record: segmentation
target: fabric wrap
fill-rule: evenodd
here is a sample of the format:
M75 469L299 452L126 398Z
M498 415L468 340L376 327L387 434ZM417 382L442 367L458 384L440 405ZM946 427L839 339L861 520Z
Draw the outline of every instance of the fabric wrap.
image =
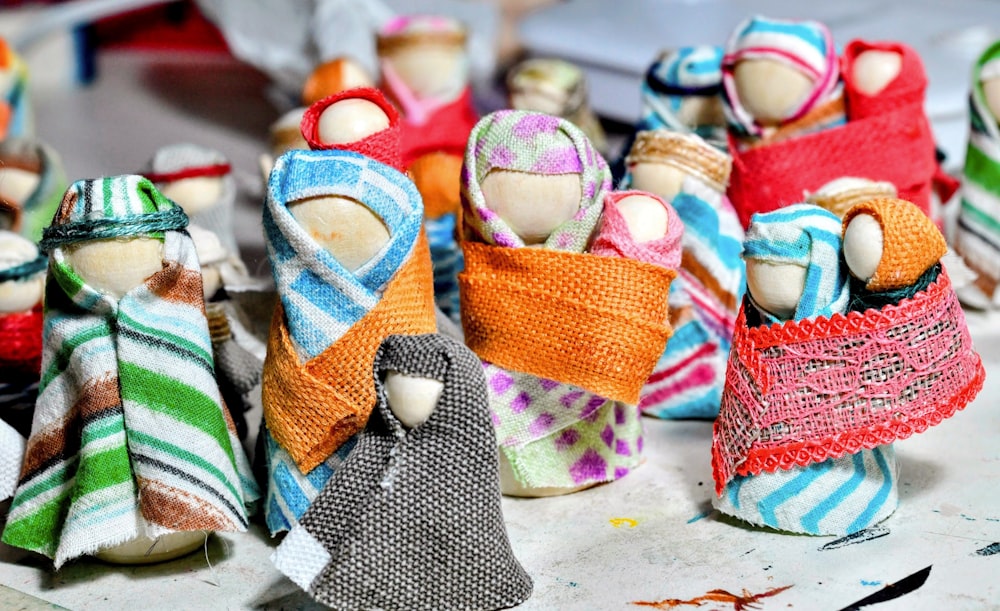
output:
M420 198L411 181L393 168L354 152L334 150L290 151L278 159L270 176L264 221L268 253L280 299L272 323L262 381L269 467L267 521L272 533L292 526L343 459L341 451L363 426L377 399L369 382L372 360L381 341L390 334L416 334L436 331L431 267L426 239L421 231L422 209ZM347 270L296 221L286 205L302 198L326 195L346 196L365 205L384 222L390 233L389 242L369 261L353 273Z
M234 428L216 385L198 261L191 239L182 231L187 219L181 214L172 228L134 234L163 239L163 268L118 299L89 285L73 270L62 246L52 249L45 301L45 321L40 392L20 480L3 535L4 542L53 557L57 568L68 560L132 540L142 533L153 537L179 530L245 531L248 524L246 507L257 499L257 490ZM76 182L67 192L54 220L54 227L152 215L176 208L146 180L135 175Z
M745 301L737 323L719 418L715 421L712 462L717 494L737 475L749 475L807 465L887 444L923 431L965 407L981 389L985 374L979 355L974 351L965 318L944 270L925 292L881 309L767 326L747 327Z
M317 600L336 609L500 609L520 604L531 595L532 582L511 551L502 516L498 475L485 381L477 358L462 345L441 335L388 336L374 359L374 381L378 402L351 455L271 558L277 567ZM408 431L391 412L382 383L388 371L441 381L445 388L433 412L426 421Z
M353 151L386 164L400 171L404 171L401 146L402 130L399 113L382 92L374 88L365 87L346 90L324 98L310 105L304 114L301 123L302 135L312 150L332 149ZM334 104L347 100L365 100L379 107L386 115L389 121L388 127L357 142L330 144L322 142L319 133L319 120L323 112Z
M733 158L733 169L728 193L745 227L754 213L767 212L802 200L805 192L814 192L830 181L846 175L890 182L896 186L899 198L913 202L929 216L932 181L938 171L933 134L923 106L927 82L922 63L911 48L899 43L898 48L904 55L901 74L874 98L858 93L849 72L845 70L843 77L848 119L847 124L742 151L731 134L730 147ZM856 41L847 47L851 52L860 51L865 43ZM850 55L843 61L850 66Z
M1000 279L1000 181L1000 119L994 115L988 106L982 84L983 79L997 77L996 68L1000 67L1000 40L989 47L981 56L974 67L969 101L970 130L961 186L961 205L957 220L954 248L978 275L974 285L983 295L987 304L994 304L996 289Z
M42 238L43 229L51 223L67 186L65 172L60 158L56 151L40 140L29 138L8 137L0 143L0 165L25 169L38 174L40 180L36 188L18 208L10 211L14 217L13 229L32 241L37 242ZM0 200L0 210L6 207Z

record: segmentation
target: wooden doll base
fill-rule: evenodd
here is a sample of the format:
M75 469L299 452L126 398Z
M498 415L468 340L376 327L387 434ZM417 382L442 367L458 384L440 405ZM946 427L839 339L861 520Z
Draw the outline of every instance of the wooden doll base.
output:
M208 533L204 531L183 531L163 535L154 539L144 535L124 544L101 551L95 554L99 559L112 564L132 565L151 564L172 560L191 553L205 544Z
M536 498L558 496L572 493L592 487L594 483L569 488L557 487L540 487L534 488L525 486L519 482L514 474L513 469L508 459L503 452L499 452L500 480L501 493L506 496Z

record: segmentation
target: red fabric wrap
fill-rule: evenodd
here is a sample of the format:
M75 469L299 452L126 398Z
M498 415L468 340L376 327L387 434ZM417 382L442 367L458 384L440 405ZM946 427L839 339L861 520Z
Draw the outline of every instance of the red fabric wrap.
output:
M976 397L986 376L979 354L974 351L963 313L944 270L926 290L896 305L826 318L747 328L744 310L740 310L728 365L720 412L714 426L712 460L716 491L719 495L734 475L750 475L807 465L889 443L919 433L949 417Z
M402 128L399 113L379 89L365 87L350 89L324 98L311 105L304 114L301 124L301 133L312 150L327 150L332 149L352 151L372 158L388 165L402 172L405 168L402 158ZM318 131L320 114L332 104L349 99L366 100L373 103L385 112L389 120L389 127L356 142L331 145L321 142Z
M209 165L189 167L175 172L165 173L146 173L145 177L152 182L159 183L170 182L183 179L201 177L219 177L228 175L231 171L231 165L227 163Z
M739 151L733 138L729 138L733 164L728 194L744 226L748 226L752 215L803 201L806 191L813 192L835 178L851 176L891 182L895 185L901 198L913 202L929 216L932 181L938 171L933 134L923 106L927 80L922 62L914 50L900 43L870 43L854 40L847 47L841 63L848 122L844 125L776 143ZM892 50L903 54L900 74L877 96L868 96L858 91L850 75L854 59L863 51L870 49Z
M468 86L456 100L434 111L426 122L420 125L412 123L403 118L403 135L402 139L403 155L403 162L406 167L422 156L434 152L442 152L460 157L464 155L468 137L479 118L473 104L471 90Z
M40 373L42 346L42 337L43 317L41 304L28 312L7 314L0 316L0 383L25 382L25 376L32 376L37 379Z

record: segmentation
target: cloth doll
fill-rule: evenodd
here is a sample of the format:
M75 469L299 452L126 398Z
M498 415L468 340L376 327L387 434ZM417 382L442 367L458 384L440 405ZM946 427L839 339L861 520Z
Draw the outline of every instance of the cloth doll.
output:
M196 144L182 143L162 147L154 154L144 173L164 195L170 198L182 208L193 223L214 233L219 239L227 252L233 275L240 274L247 277L247 270L240 256L234 229L237 188L229 160L219 152Z
M255 406L250 397L251 391L259 385L264 361L236 340L236 336L240 336L244 343L257 340L240 324L239 317L225 290L221 268L228 266L229 255L215 234L196 225L189 225L188 230L196 249L202 273L205 304L215 364L216 377L220 392L234 422L240 440L246 440L248 434L247 413Z
M385 24L378 35L377 46L382 72L382 88L401 111L403 164L423 198L427 232L436 273L436 293L440 309L453 320L458 320L456 292L454 278L463 265L455 238L459 206L459 174L468 137L478 118L468 80L468 59L465 47L466 31L462 24L446 16L398 16Z
M814 204L828 210L841 218L855 205L875 198L894 198L898 195L894 184L884 181L875 181L863 178L853 177L840 177L829 182L820 187L817 191L806 196L806 203Z
M746 241L748 293L737 324L722 405L714 430L713 465L717 495L712 502L721 512L752 523L795 533L845 535L869 527L888 517L898 504L897 470L893 441L924 430L965 406L981 388L984 374L979 356L974 352L962 312L943 272L922 292L876 310L848 311L849 293L841 252L842 223L834 214L806 203L755 216ZM858 205L845 217L844 254L852 266L849 244L853 218L873 218L885 245L853 260L865 263L866 272L856 265L850 271L866 275L870 292L916 280L937 249L909 241L910 225L934 227L916 207L893 220L884 199ZM874 242L870 235L860 241L866 249Z
M375 355L373 380L377 402L353 452L274 553L275 565L318 601L337 609L499 609L518 605L530 596L533 583L511 551L502 515L499 481L485 379L478 359L465 346L443 335L388 335ZM439 396L428 418L412 426L397 415L407 396L394 394L390 385L392 376L434 380L440 385Z
M38 390L42 345L42 297L47 260L30 241L12 232L0 230L0 500L5 500L13 495L17 482Z
M572 63L554 58L534 58L520 62L508 71L506 79L510 107L514 109L542 112L566 119L581 129L600 153L605 155L609 152L606 134L589 104L587 88L584 72Z
M353 152L333 150L295 151L280 156L270 177L264 215L267 250L280 299L273 318L262 382L262 395L266 425L265 447L268 463L267 523L272 535L293 526L346 457L376 401L370 381L372 360L380 342L389 334L416 334L436 331L429 252L421 227L423 212L419 195L409 178L389 166ZM353 227L351 234L323 231L324 221L334 227L341 223Z
M667 297L674 270L619 255L597 256L587 252L600 223L611 176L606 164L579 129L558 117L522 111L500 111L483 118L470 136L463 173L463 201L465 270L459 277L462 299L462 321L467 343L484 362L501 456L501 481L505 492L529 495L563 493L623 477L640 463L643 440L638 408L639 392L669 337ZM677 222L664 226L666 245L641 249L658 257L680 246ZM619 233L618 240L632 239Z
M313 104L305 113L302 123L302 134L312 150L333 149L348 150L363 154L401 171L405 168L401 149L402 126L398 112L379 90L371 88L355 88L323 99ZM433 264L435 301L439 309L448 320L457 323L459 319L459 295L456 275L462 270L463 258L455 238L455 214L448 213L433 218L425 217L425 225ZM337 142L327 142L321 134L325 129ZM343 104L352 104L347 109L338 110Z
M728 193L745 227L754 213L765 212L800 201L804 192L814 192L832 180L847 176L892 183L900 197L914 203L935 220L937 212L932 205L932 191L944 202L954 193L955 185L941 170L936 157L933 136L924 108L927 79L921 60L913 49L901 43L852 41L845 48L841 61L841 77L847 122L821 131L800 134L792 138L762 143L750 149L732 147L733 169Z
M0 227L12 230L35 242L41 240L43 228L50 224L54 213L66 188L66 179L60 158L54 150L39 140L12 137L0 142Z
M674 333L644 389L640 406L645 414L666 418L714 418L718 411L734 324L745 287L744 265L741 256L744 233L735 211L724 194L730 171L730 158L696 135L659 129L639 133L627 158L626 184L655 193L669 200L683 224L683 256L678 270L679 278L671 285L670 304Z
M839 66L832 36L824 24L813 21L791 21L755 16L738 25L728 41L722 63L723 105L731 132L737 145L744 148L763 143L775 142L828 128L845 122L839 79Z
M33 115L28 92L28 69L24 61L9 45L6 40L0 38L0 139L31 137L34 132Z
M712 44L665 51L648 67L641 88L642 115L637 126L637 131L662 129L685 133L694 132L719 149L726 150L726 124L721 99L722 65L723 49Z
M997 224L1000 196L996 187L1000 182L1000 95L997 85L1000 81L1000 42L996 42L987 49L978 60L973 71L970 99L970 122L969 141L962 178L961 203L954 240L954 248L977 276L972 286L960 288L959 296L966 305L982 309L997 307L1000 302L1000 293L996 290L1000 279L1000 231Z
M144 537L157 540L192 533L194 548L203 544L203 531L244 532L248 525L248 508L259 495L232 423L216 386L197 255L185 231L188 217L141 176L122 176L75 182L66 193L40 247L51 254L46 288L41 385L24 462L3 538L7 544L36 551L53 559L56 567L80 555L111 552L117 547Z

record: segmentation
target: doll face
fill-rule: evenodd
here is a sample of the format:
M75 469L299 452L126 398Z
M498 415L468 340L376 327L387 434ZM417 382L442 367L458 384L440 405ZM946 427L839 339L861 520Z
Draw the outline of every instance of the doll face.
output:
M738 62L734 68L734 81L738 96L744 107L762 125L776 125L791 117L794 112L807 97L815 85L814 81L804 74L791 67L774 60L766 59L747 59Z
M682 100L677 115L678 119L685 125L692 127L711 125L725 126L726 122L722 102L720 96L689 96Z
M794 264L765 262L747 258L746 265L747 288L755 302L779 319L788 320L793 318L805 286L806 268Z
M389 119L385 112L377 105L370 101L362 99L346 99L335 103L326 108L320 115L318 125L319 140L325 144L342 144L356 142L366 137L389 128Z
M173 201L189 215L194 215L216 205L222 197L224 189L223 178L212 176L200 176L171 181L162 185L160 189L162 194Z
M528 245L542 244L556 228L573 218L580 209L582 191L580 175L575 173L569 174L545 175L506 170L492 170L482 182L481 189L487 207L497 213L504 222Z
M41 178L37 173L24 169L12 167L0 167L0 199L3 203L0 207L0 228L9 229L15 224L15 215L6 210L20 210L34 192L38 189Z
M384 381L384 387L388 406L397 419L407 428L413 428L425 422L433 412L443 392L444 384L439 380L408 375L394 371L387 371Z
M843 241L843 250L845 261L851 274L857 278L866 282L874 276L882 257L884 245L884 238L881 226L875 218L867 214L858 214L851 219L844 232Z
M418 98L452 99L459 94L467 82L467 62L464 49L456 45L425 42L406 45L387 53L385 57L399 76Z
M982 88L986 104L996 120L1000 123L1000 77L986 79L982 81Z
M616 204L625 221L631 235L636 242L644 243L660 239L666 235L668 226L668 217L666 208L658 199L649 196L636 194L625 197L620 200Z
M852 69L854 82L859 91L868 95L875 95L880 92L898 76L901 69L902 55L896 52L877 50L868 50L859 54L853 63Z
M115 239L94 240L66 246L66 259L73 269L86 283L100 292L120 298L133 288L143 284L146 279L163 268L163 242L159 239L147 237L138 237L123 240Z
M640 162L630 166L629 170L631 175L632 188L652 193L661 197L669 202L680 192L683 181L687 175L681 170L673 166L664 163L646 162Z
M44 274L38 274L35 278L24 280L11 280L0 283L0 314L23 312L31 309L42 300L45 278Z
M380 251L390 239L389 231L382 220L363 204L347 197L332 195L301 199L288 204L288 208L293 217L320 246L332 254L348 271L355 272Z
M217 264L210 264L201 266L203 289L203 295L206 301L210 299L222 286L221 274Z

